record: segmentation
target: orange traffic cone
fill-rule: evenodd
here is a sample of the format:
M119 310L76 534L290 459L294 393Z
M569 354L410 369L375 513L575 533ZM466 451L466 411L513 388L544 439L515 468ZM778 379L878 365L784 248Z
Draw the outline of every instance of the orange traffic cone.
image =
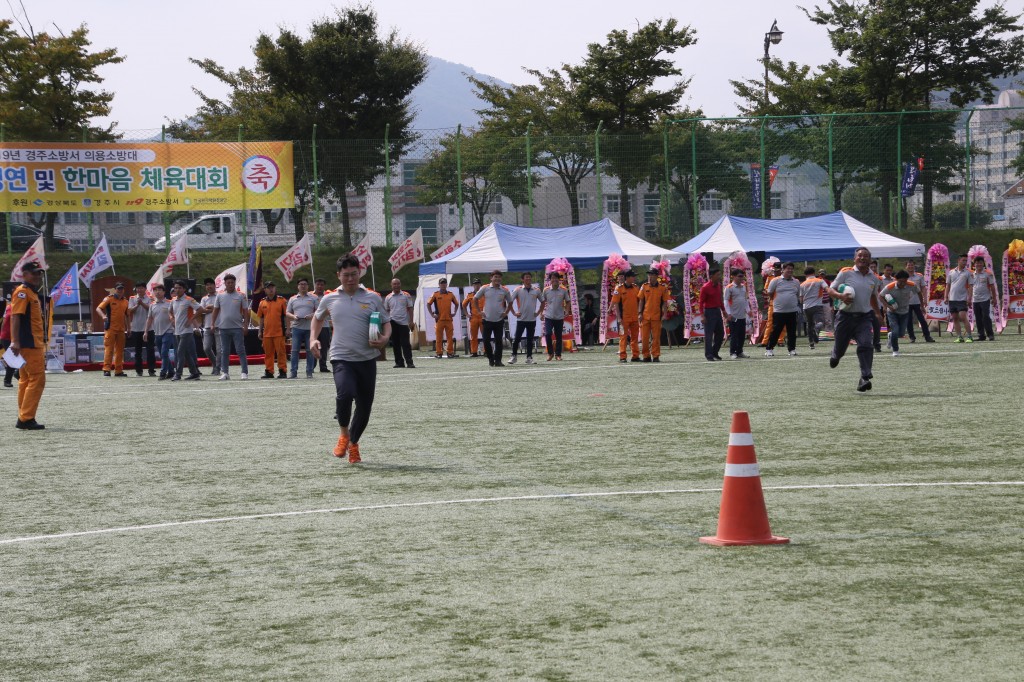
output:
M749 414L743 411L736 411L733 415L717 532L715 537L701 537L699 542L720 546L789 543L789 538L772 536L767 515L750 427Z

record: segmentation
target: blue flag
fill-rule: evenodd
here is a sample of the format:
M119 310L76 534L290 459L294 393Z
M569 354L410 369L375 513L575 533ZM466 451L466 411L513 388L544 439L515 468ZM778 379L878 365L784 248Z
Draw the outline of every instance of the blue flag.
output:
M76 262L63 277L59 280L50 293L53 306L78 304L80 300L78 285L78 265Z
M751 193L751 205L753 209L761 209L761 168L760 164L751 164L750 169Z
M901 196L905 198L911 196L915 193L920 177L920 171L923 170L924 158L919 158L912 162L908 162L904 164L904 170L901 185Z

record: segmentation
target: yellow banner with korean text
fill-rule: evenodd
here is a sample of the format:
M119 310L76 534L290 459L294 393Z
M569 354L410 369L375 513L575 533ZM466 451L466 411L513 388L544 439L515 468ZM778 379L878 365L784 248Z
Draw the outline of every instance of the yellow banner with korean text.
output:
M274 142L129 143L0 143L0 210L7 212L42 212L230 210L289 208L294 207L293 151L291 142Z

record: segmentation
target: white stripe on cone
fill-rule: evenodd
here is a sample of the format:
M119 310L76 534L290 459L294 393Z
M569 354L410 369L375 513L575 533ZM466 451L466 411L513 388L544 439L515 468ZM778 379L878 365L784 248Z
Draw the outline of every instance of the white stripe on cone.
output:
M730 433L729 442L729 446L753 446L754 442L751 433Z
M725 471L725 477L759 477L759 468L758 463L739 464L726 464Z

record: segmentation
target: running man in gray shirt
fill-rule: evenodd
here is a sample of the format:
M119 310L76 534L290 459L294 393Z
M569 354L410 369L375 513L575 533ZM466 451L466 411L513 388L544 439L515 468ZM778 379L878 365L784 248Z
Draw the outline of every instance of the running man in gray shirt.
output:
M861 247L854 252L854 267L842 269L833 281L829 290L830 296L848 304L846 309L838 312L835 325L833 349L829 361L830 367L836 368L848 348L851 340L855 340L861 375L856 390L863 392L871 389L872 367L874 351L872 317L880 324L881 314L877 297L880 287L880 278L870 270L871 254L868 249ZM854 292L852 299L850 294L838 291L842 285L852 287Z
M320 346L319 335L325 317L329 315L333 324L332 340L329 352L336 389L336 413L340 428L340 433L333 455L340 458L347 454L351 464L362 462L358 442L369 421L375 394L377 357L390 340L391 324L380 296L359 287L359 260L350 253L337 260L337 273L341 287L321 299L313 320L311 350L317 358L325 351ZM375 313L380 317L381 334L371 341L369 334L371 318Z

